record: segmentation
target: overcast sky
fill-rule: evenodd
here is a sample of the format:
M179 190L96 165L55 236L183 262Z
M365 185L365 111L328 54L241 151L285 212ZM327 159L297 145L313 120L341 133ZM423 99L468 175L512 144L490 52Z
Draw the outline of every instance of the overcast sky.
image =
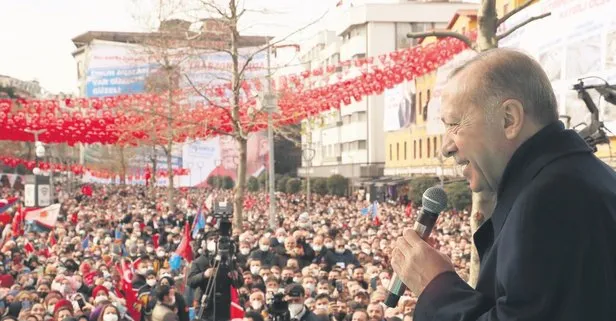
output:
M0 0L0 34L1 38L0 63L0 74L7 75L23 80L37 79L45 89L53 93L63 92L74 93L77 87L76 65L71 54L75 48L71 41L73 37L88 31L142 31L148 29L148 23L156 20L152 12L155 6L160 0ZM335 10L337 0L245 0L247 8L258 9L268 8L268 14L250 13L244 18L242 27L246 34L267 34L275 36L283 36L313 21L327 12L327 17L301 35L296 36L294 41L300 42L329 25ZM391 2L384 0L373 0L370 2ZM176 1L196 1L194 0L172 0Z

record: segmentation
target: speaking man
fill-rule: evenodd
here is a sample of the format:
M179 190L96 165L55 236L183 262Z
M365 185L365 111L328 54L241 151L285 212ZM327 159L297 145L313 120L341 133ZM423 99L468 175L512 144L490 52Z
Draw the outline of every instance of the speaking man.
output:
M523 53L507 49L495 49L480 54L453 72L442 97L442 120L446 128L442 149L444 156L454 157L470 184L472 191L496 196L496 208L474 236L481 263L478 283L475 290L458 276L448 258L432 248L409 229L397 241L392 257L392 266L404 283L419 296L414 317L415 321L434 320L444 321L481 320L588 320L599 321L616 320L616 173L594 156L590 148L574 131L568 130L559 122L556 99L547 76L538 63Z

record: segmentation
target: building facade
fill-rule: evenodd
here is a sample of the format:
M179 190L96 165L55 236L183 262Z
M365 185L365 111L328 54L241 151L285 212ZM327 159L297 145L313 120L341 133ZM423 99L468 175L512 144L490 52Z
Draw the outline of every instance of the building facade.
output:
M412 127L386 133L385 141L386 151L386 167L384 172L386 176L403 177L423 175L436 176L461 176L452 159L443 160L441 154L442 134L431 133L428 129L427 120L430 116L422 113L428 110L428 105L437 80L437 71L418 77L414 80L416 91L416 105L420 107L416 109L416 124ZM452 17L447 29L462 33L477 29L477 11L460 10ZM609 144L598 145L596 155L610 165L616 168L616 162L611 154L616 147L616 137L612 136ZM525 4L526 0L496 0L497 15L500 17ZM567 114L567 110L562 106L565 99L559 99L561 106L561 114ZM429 43L436 40L432 37L424 39L423 43ZM525 50L534 50L524 46L520 46ZM571 89L568 85L565 91ZM555 90L561 89L555 86ZM557 90L557 96L561 95Z
M477 4L440 2L401 2L397 3L372 3L350 6L340 13L341 18L334 30L322 31L307 45L302 45L302 60L306 67L314 68L342 61L376 56L412 46L417 41L406 37L407 33L424 31L434 29L443 29L456 11L464 9L476 9ZM352 178L356 181L363 179L377 178L383 175L386 161L386 153L383 111L384 101L383 95L366 96L359 102L354 101L338 110L323 113L303 122L302 141L304 158L299 172L300 176L326 177L337 174Z

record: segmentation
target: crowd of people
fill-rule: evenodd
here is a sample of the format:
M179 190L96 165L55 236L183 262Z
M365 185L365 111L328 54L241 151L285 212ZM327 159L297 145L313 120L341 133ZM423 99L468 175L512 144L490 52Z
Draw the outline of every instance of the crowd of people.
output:
M197 189L177 190L175 210L167 202L167 191L133 186L92 186L90 196L62 191L58 194L62 207L57 223L51 227L24 224L16 229L14 220L2 226L3 243L0 252L0 320L39 321L124 321L187 321L195 317L200 298L195 289L203 285L203 277L190 276L191 264L184 259L179 268L173 261L185 235L184 226L193 226L198 215L210 216L206 200L232 199L232 191ZM235 255L241 281L237 286L238 300L245 313L244 320L258 321L271 319L268 308L274 293L283 293L292 320L377 320L411 320L416 297L408 290L395 308L387 308L383 303L386 297L386 287L392 276L389 255L396 238L415 222L415 210L409 211L404 204L381 203L376 217L363 211L370 203L355 196L343 197L313 195L309 210L304 195L277 194L278 228L270 229L268 222L268 196L263 193L247 194L243 226L232 226L237 248ZM461 276L468 277L471 246L471 233L467 213L444 212L440 217L434 232L434 246L451 258ZM193 243L195 259L216 250L215 242ZM19 192L4 187L3 196L8 198ZM8 211L15 215L23 209L14 206ZM208 224L203 228L206 233L216 228Z

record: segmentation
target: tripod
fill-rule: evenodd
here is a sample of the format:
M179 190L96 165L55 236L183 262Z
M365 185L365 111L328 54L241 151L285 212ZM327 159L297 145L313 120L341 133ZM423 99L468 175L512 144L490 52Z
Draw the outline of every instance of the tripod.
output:
M215 319L216 313L216 302L215 304L216 298L215 292L216 284L216 278L217 280L220 264L220 260L216 259L218 260L214 260L214 273L210 277L207 284L206 283L206 288L203 294L201 299L201 303L199 311L197 314L197 320L203 320L203 315L208 305L208 298L212 297L213 310L212 314Z

